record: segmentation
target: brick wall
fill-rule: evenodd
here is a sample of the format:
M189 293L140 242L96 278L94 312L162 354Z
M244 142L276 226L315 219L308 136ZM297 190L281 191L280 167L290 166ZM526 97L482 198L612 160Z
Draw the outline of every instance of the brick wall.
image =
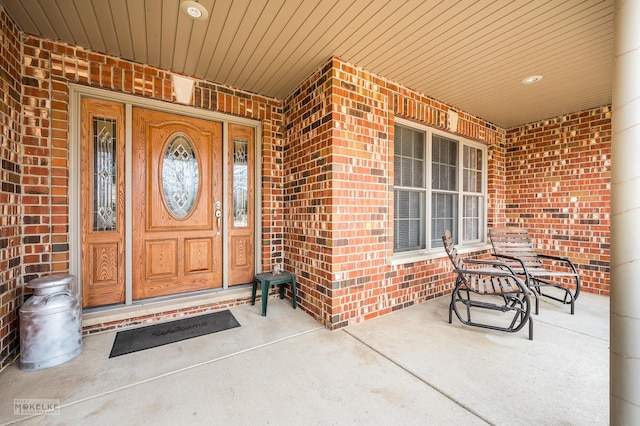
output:
M448 113L454 108L334 57L282 102L196 79L192 106L262 121L262 263L264 270L281 261L298 276L300 306L327 326L334 329L396 310L449 292L455 279L445 258L395 265L386 264L393 251L393 128L396 116L447 131ZM145 97L173 102L171 75L165 71L35 37L22 37L0 7L2 33L0 79L5 97L0 101L2 165L0 259L1 330L0 365L4 365L17 353L17 314L23 295L22 283L44 274L69 271L69 136L68 132L69 84L74 83ZM610 111L602 108L505 130L460 111L457 134L489 146L488 226L511 223L540 229L533 234L540 247L571 256L585 273L585 287L608 295ZM90 332L165 318L157 315L95 326ZM195 306L189 312L201 312L227 305Z
M25 219L29 222L25 229L25 282L45 273L56 273L69 270L68 210L68 106L69 83L81 84L170 102L174 101L171 74L165 71L59 43L34 37L26 37L24 42L25 82L24 96L25 120L23 143L25 147L24 189ZM282 142L281 130L282 122L281 102L224 86L196 80L192 106L259 120L263 123L263 158L265 174L277 169L277 151ZM283 232L271 223L277 222L271 207L275 204L271 183L279 178L271 173L263 183L264 208L262 215L264 222L263 245L267 247L264 262L271 262L271 251L281 253L276 234Z
M506 221L511 224L528 228L538 249L571 258L579 269L584 290L609 295L610 225L611 125L611 112L609 106L575 113L509 129L507 133L506 190Z
M22 302L22 282L21 278L22 258L21 223L21 190L20 177L22 173L22 162L23 158L20 145L21 123L21 95L20 32L0 6L0 91L1 95L0 100L0 172L0 369L9 363L18 354L18 309Z
M456 134L488 145L488 227L510 224L531 227L540 249L571 257L578 265L586 291L609 294L610 110L606 107L505 130L334 57L299 87L285 102L286 129L284 199L286 223L284 236L285 264L300 276L300 305L329 328L337 328L390 312L449 292L454 284L448 259L441 258L392 266L386 262L393 253L392 237L393 227L393 127L396 116L448 131L448 112L452 110L460 116ZM478 251L473 256L487 256L489 251Z
M393 253L393 127L396 116L446 130L448 125L447 113L451 107L338 59L334 58L299 87L285 102L286 129L285 166L285 216L288 220L284 232L285 262L298 276L300 305L324 324L333 329L381 315L444 294L452 288L453 280L448 259L443 258L394 266L387 265L387 260ZM457 110L459 118L457 134L490 145L489 171L504 169L504 130ZM489 187L490 195L504 196L504 177L490 178ZM504 200L490 200L490 217L497 217Z
M22 161L16 161L16 154L3 149L2 154L9 156L2 169L13 167L18 171L22 162L22 194L23 222L21 230L14 224L15 231L7 231L3 235L22 234L23 258L20 266L20 244L11 242L5 258L16 264L14 273L19 278L21 265L24 284L41 275L69 272L69 83L75 83L155 99L173 102L171 74L165 71L40 38L25 35L22 45L24 69L23 90ZM282 214L280 196L282 185L282 102L236 89L195 79L192 106L262 121L262 164L264 176L262 183L262 261L264 269L271 269L272 262L278 262L282 252ZM181 312L170 311L146 317L136 317L114 323L96 325L84 332L94 332L122 327L241 304L247 301L232 300L227 303L218 303L192 307ZM2 309L7 311L7 318L17 318L19 303L12 300ZM2 280L8 289L18 287L18 278L14 282ZM16 138L12 144L7 140L6 145L19 151ZM11 207L7 205L5 209L17 208L18 202L11 197ZM17 335L12 331L8 338L17 343ZM13 179L13 175L3 174L3 178Z
M332 156L332 107L331 95L333 87L331 79L332 68L330 64L317 72L300 86L284 103L285 129L285 144L283 151L283 167L286 171L283 187L283 214L286 219L283 229L284 260L285 268L295 273L299 288L297 292L301 307L317 319L321 319L323 323L330 324L333 273L332 268L333 261L331 252L333 220L331 208L332 202L331 160Z

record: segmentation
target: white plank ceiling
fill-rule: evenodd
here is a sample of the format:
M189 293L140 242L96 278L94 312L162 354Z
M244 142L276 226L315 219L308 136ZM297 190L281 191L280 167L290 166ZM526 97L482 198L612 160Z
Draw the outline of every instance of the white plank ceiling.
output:
M282 99L334 55L382 76L506 128L611 103L613 56L613 0L211 0L199 0L210 12L209 20L195 21L179 10L180 0L0 0L1 4L24 32L74 45L272 97ZM536 74L544 75L540 82L527 86L520 83L523 78Z

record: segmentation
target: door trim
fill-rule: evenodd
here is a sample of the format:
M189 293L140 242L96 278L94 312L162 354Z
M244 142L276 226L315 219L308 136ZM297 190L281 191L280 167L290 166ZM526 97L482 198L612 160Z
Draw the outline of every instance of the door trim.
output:
M79 224L81 219L81 98L90 97L123 103L125 107L125 167L127 176L131 176L132 166L132 107L139 107L213 121L221 122L223 126L223 156L227 159L228 151L228 124L237 124L254 128L255 157L254 162L256 181L254 207L255 211L254 224L255 229L254 260L256 273L261 271L262 237L261 207L262 193L262 123L258 120L238 117L215 111L202 110L191 106L183 105L121 93L117 93L102 89L74 84L69 85L69 224ZM69 273L77 277L74 290L82 296L81 239L81 228L77 226L69 226ZM125 231L125 304L114 305L113 309L148 303L150 299L136 301L132 300L132 268L131 264L132 230L128 226ZM132 192L131 179L125 179L125 212L126 222L130 223L132 213L131 200ZM227 284L228 255L225 249L223 259L223 289L204 291L208 293L215 293L232 290ZM225 195L229 189L225 186L228 179L228 169L225 164L223 168L223 190ZM223 244L227 244L226 229L229 219L224 212L223 231L224 239ZM112 307L101 307L87 309L86 312L95 309L108 312ZM176 300L181 298L177 295Z

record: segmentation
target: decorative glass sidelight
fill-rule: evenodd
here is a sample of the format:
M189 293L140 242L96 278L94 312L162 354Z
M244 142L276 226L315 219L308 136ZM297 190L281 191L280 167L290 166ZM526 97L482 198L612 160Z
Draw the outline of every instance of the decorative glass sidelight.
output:
M117 125L116 120L104 118L94 117L93 122L93 231L116 231L117 204L116 165L116 145Z
M161 175L164 197L168 209L174 216L180 219L187 217L194 207L199 188L199 165L195 153L193 145L185 135L177 135L170 142L165 153L162 165Z
M233 193L234 199L233 203L234 209L234 227L248 227L248 150L248 139L234 138L234 154L233 177Z

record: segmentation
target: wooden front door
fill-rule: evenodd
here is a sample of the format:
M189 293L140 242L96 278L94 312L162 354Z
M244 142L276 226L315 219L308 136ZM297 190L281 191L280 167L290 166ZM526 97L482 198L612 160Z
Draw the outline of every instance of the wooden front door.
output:
M222 286L223 250L223 177L222 127L220 123L139 108L133 108L133 145L132 168L133 203L132 208L132 294L134 300L214 288Z
M222 123L135 107L131 109L131 119L127 120L125 104L106 100L83 98L81 109L81 232L82 298L84 307L115 305L148 298L244 284L252 281L255 270L255 136L253 127L231 124L224 139ZM132 128L129 133L124 125L129 122ZM132 134L127 143L126 133ZM125 281L130 275L131 283Z
M227 202L227 207L229 222L228 228L229 266L229 284L234 285L252 282L255 270L254 261L254 189L255 173L253 165L254 161L254 132L253 128L237 125L229 125L229 149L229 176Z
M124 182L125 136L125 118L124 105L107 101L84 98L81 107L82 126L81 135L81 156L82 268L83 307L91 307L125 302L125 186Z

